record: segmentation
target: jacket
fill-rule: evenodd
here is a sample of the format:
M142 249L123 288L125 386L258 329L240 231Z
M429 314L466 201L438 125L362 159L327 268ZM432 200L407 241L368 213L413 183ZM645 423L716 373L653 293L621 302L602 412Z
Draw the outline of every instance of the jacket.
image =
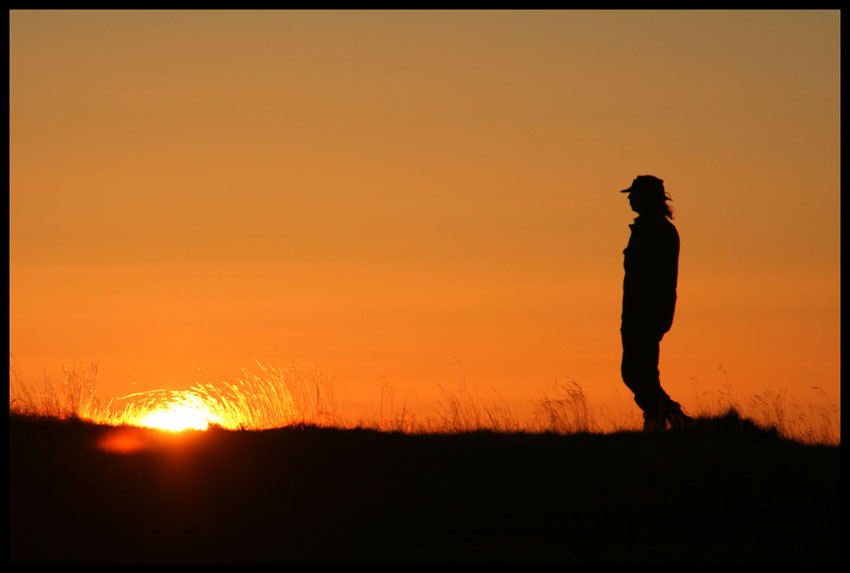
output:
M659 339L671 328L677 299L678 262L680 243L678 232L673 224L663 216L652 216L640 215L631 226L631 235L624 253L624 266L625 272L623 288L622 329L641 329L655 333Z

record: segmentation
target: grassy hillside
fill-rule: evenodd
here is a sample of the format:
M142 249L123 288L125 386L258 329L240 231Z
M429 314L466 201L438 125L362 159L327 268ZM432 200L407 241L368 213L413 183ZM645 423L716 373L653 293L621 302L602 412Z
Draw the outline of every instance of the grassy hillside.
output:
M211 430L173 434L142 428L115 428L76 421L10 416L10 558L12 562L689 562L798 562L839 560L839 446L803 445L752 425L731 412L685 430L648 433L572 434L470 432L415 434L305 426L259 431ZM116 442L132 453L118 453Z

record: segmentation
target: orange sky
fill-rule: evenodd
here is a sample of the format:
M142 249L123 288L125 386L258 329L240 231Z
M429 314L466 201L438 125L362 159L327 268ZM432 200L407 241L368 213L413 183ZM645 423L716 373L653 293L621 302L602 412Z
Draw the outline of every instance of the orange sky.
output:
M620 191L639 173L662 177L672 197L681 241L679 303L673 328L662 344L662 383L686 408L694 406L694 380L706 389L720 389L728 380L742 396L783 387L805 402L821 387L835 404L839 402L840 15L838 11L268 12L11 11L10 16L10 353L24 379L40 379L42 370L58 375L63 364L98 362L105 394L191 383L199 367L208 382L231 379L255 362L322 366L342 382L349 402L378 402L382 383L424 403L466 379L486 398L494 391L513 404L536 400L557 381L576 380L593 401L629 395L619 376L622 257L633 215Z

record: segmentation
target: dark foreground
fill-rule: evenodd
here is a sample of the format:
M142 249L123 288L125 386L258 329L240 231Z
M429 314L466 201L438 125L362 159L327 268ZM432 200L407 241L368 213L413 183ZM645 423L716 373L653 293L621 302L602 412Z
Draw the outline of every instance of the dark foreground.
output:
M839 447L805 446L754 428L732 415L681 431L568 436L517 434L403 435L360 430L293 428L259 432L213 430L173 435L151 430L109 428L74 422L10 418L10 562L592 562L839 562ZM106 452L97 445L107 438L116 446L139 447L134 453Z

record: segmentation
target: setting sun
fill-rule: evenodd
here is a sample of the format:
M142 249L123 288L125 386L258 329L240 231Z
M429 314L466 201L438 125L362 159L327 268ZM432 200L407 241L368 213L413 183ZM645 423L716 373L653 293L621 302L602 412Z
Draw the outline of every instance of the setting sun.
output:
M143 418L138 425L142 426L170 431L197 430L206 430L210 424L209 413L195 407L180 405L175 407L152 412Z
M190 391L174 393L172 398L160 403L153 402L142 406L137 410L135 415L125 417L124 422L130 425L152 428L176 432L187 430L205 430L213 423L221 423L221 417L214 413L208 402L200 394Z

